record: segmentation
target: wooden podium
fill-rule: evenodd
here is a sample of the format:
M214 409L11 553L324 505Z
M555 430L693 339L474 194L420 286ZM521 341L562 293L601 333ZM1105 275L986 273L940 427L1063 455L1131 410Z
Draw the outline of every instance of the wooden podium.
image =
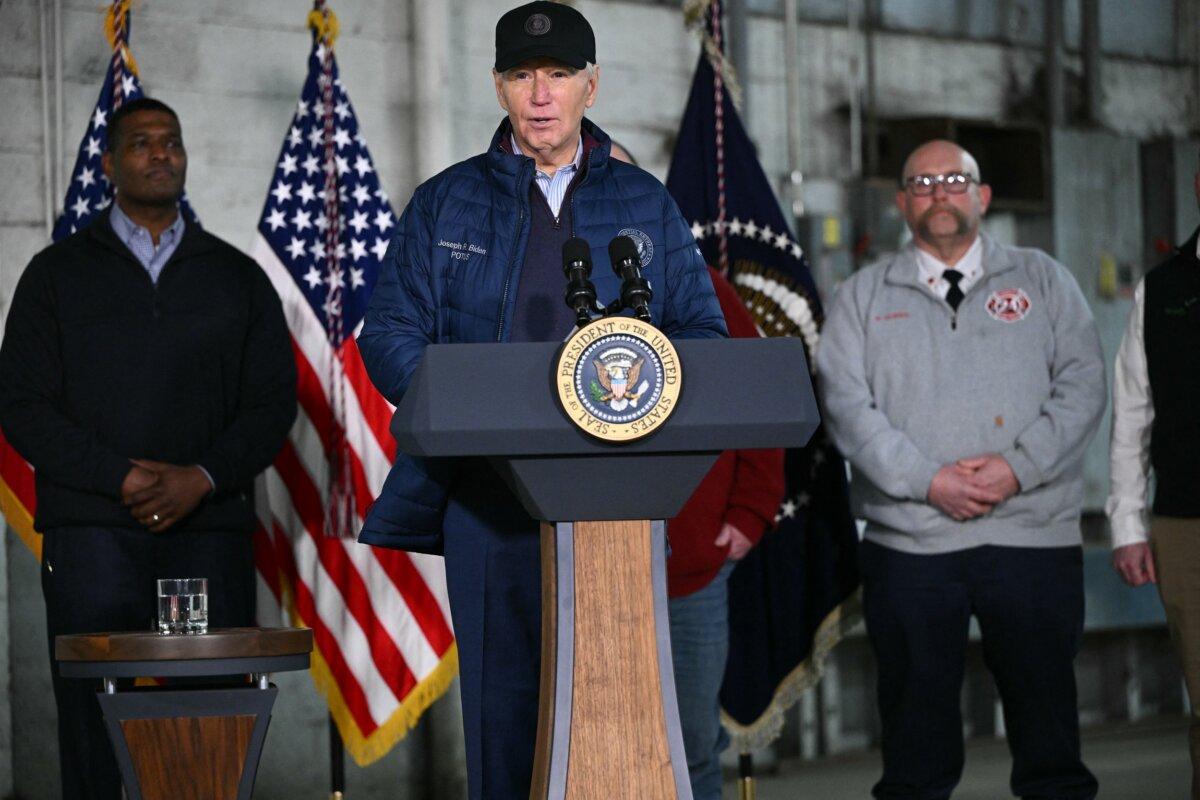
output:
M64 678L101 678L104 687L99 699L129 800L249 800L277 690L269 681L270 672L308 669L313 637L310 629L237 628L212 630L201 635L162 635L152 631L56 636L55 655ZM232 676L222 684L172 685L117 692L117 678L197 678Z
M403 451L426 457L487 456L533 517L541 520L542 652L538 733L531 798L691 800L674 686L667 616L665 522L679 512L722 450L804 446L820 421L802 345L797 338L674 341L683 370L682 393L673 416L652 436L620 446L593 440L571 424L552 397L551 374L557 343L430 345L392 422L392 431Z

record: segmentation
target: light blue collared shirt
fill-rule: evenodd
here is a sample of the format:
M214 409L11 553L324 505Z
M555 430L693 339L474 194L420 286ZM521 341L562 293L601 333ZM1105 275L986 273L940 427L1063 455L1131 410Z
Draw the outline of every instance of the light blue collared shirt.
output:
M174 222L160 235L159 244L155 246L151 235L147 229L136 224L123 212L118 203L114 200L111 206L110 223L115 234L134 255L146 270L155 285L163 268L178 247L185 229L185 224L182 214L178 214Z
M582 135L579 140L573 161L569 164L561 167L551 176L540 170L535 170L535 183L544 196L553 214L556 218L560 215L560 211L567 189L580 167L582 155ZM524 156L514 136L510 134L510 138L514 153Z

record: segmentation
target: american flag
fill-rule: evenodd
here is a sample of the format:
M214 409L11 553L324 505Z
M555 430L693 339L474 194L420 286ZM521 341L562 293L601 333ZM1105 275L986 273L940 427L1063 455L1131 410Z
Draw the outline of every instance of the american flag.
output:
M113 199L113 188L104 174L101 164L101 155L106 149L109 119L121 102L142 97L142 90L137 75L127 70L119 77L114 66L110 65L100 96L91 116L77 156L61 214L56 221L52 239L57 241L87 226L94 217L110 205Z
M107 146L109 118L123 103L143 96L140 80L121 56L116 56L110 65L96 105L89 120L87 130L82 139L61 214L56 221L52 237L55 242L87 226L96 216L110 205L114 196L113 188L103 172L101 156ZM196 221L196 216L184 196L180 202L181 211L189 220Z
M364 765L384 755L416 722L422 712L445 691L458 665L441 558L361 546L353 541L367 509L380 490L397 450L388 428L393 409L369 382L355 339L397 220L379 180L330 49L317 37L309 57L307 78L277 160L251 252L272 281L284 305L299 375L299 415L282 452L264 476L256 554L259 571L294 622L313 628L315 645L312 673L353 759ZM337 516L349 513L349 527L339 526Z

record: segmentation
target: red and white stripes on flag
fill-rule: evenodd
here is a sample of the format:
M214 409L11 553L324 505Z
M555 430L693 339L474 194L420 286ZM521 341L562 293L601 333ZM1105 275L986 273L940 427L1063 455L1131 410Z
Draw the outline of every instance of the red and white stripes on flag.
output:
M283 303L298 371L299 415L281 453L259 482L258 505L261 527L256 536L256 556L261 579L260 610L271 604L286 611L292 623L313 628L315 645L312 673L353 759L364 766L385 754L416 722L423 711L444 692L458 667L442 558L362 546L353 539L372 500L378 495L397 451L388 427L394 409L372 386L354 340L396 222L333 61L327 14L322 8L309 19L318 31L301 97L282 146L251 253L270 278ZM330 524L331 515L347 508L352 512L350 532ZM336 172L337 201L328 196Z
M329 465L323 447L329 418L327 367L334 355L321 326L267 241L259 234L250 253L269 275L284 304L298 370L299 414L283 450L259 483L260 530L256 533L255 550L260 577L293 623L313 628L315 645L312 672L317 687L325 697L350 754L365 766L383 755L414 725L422 712L443 692L458 669L442 558L367 547L349 539L324 535ZM358 509L366 509L379 492L396 450L387 428L393 410L371 386L352 336L343 342L343 387L348 407L346 438L353 453L351 464Z

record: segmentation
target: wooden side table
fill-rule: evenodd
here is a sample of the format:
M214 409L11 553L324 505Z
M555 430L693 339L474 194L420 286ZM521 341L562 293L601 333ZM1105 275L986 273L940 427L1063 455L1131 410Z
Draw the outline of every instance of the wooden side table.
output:
M163 635L153 632L124 632L57 636L54 651L62 676L70 678L100 678L104 687L99 699L129 800L249 800L278 688L269 683L269 672L308 669L312 644L312 631L293 628L214 629L200 635ZM172 685L117 692L117 678L197 678L247 675L244 686L232 678L229 685Z

